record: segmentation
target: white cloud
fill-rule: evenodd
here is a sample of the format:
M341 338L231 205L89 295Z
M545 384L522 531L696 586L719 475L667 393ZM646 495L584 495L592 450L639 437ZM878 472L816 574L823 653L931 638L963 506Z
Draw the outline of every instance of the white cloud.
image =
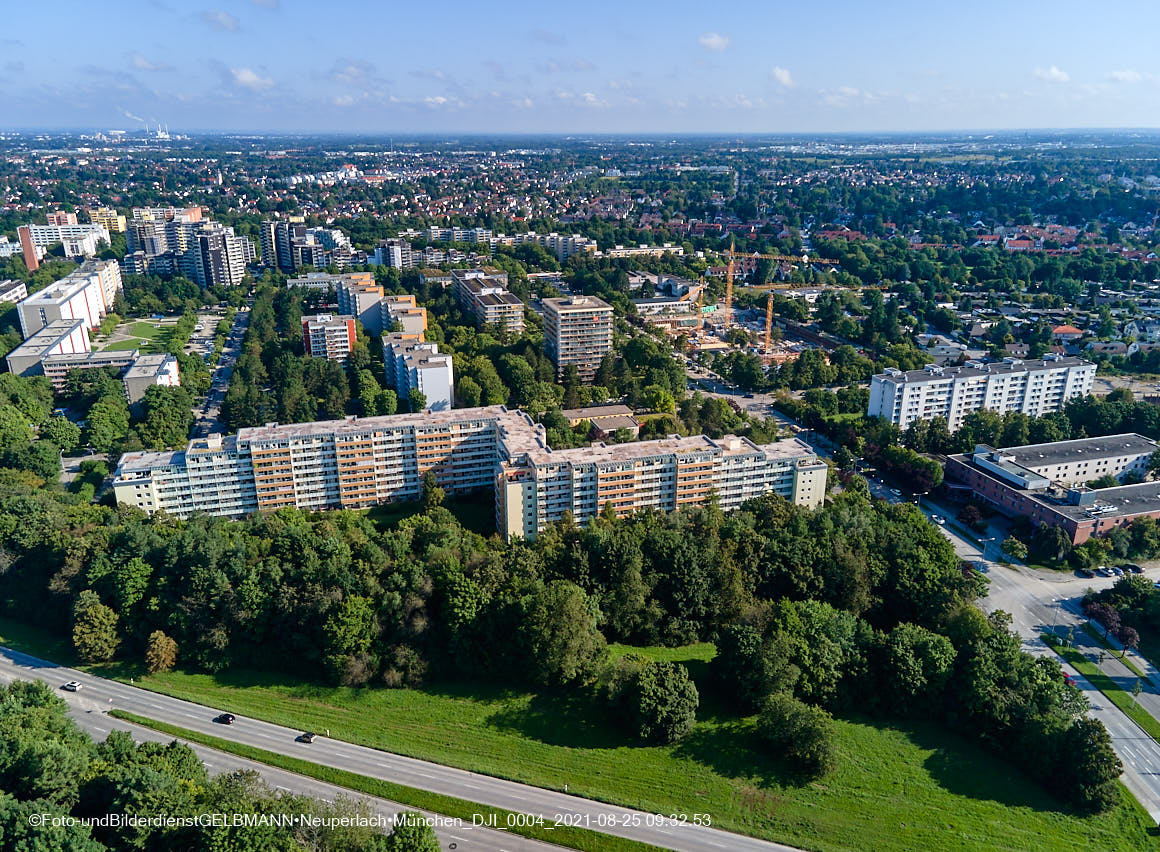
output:
M206 10L201 13L201 20L212 29L223 32L236 32L239 28L239 20L234 16L224 11L218 10Z
M1061 84L1068 83L1071 79L1069 74L1056 66L1053 65L1046 69L1039 68L1035 69L1034 74L1037 78L1048 82Z
M235 83L240 86L255 91L259 91L267 89L273 86L273 80L268 77L263 77L248 67L240 67L229 69Z
M333 99L333 103L335 106L344 107L350 106L354 104L354 97L348 94L337 96Z
M441 106L449 102L445 96L429 96L424 99L426 104L433 106Z
M1125 69L1110 72L1105 76L1108 80L1116 82L1133 83L1141 82L1145 77L1145 75L1137 71Z
M698 42L701 46L710 51L719 52L726 50L731 45L731 38L716 32L707 32L698 37Z
M604 107L608 106L607 102L599 98L593 92L585 92L581 95L581 99L584 105L594 107Z
M145 71L162 71L173 70L172 66L162 63L155 62L151 60L139 53L133 53L130 57L130 61L135 69Z
M777 83L786 88L790 88L796 85L789 70L776 65L772 70L771 74Z

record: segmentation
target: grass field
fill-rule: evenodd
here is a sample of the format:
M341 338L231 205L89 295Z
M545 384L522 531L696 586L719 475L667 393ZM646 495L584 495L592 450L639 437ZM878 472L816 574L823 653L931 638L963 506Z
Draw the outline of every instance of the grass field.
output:
M443 505L454 515L461 525L467 529L488 537L495 532L494 507L490 495L485 499L474 499L470 496L446 500ZM422 512L421 505L417 502L399 502L381 504L366 510L368 515L375 523L380 530L388 529L403 519Z
M702 705L695 730L685 742L671 747L636 747L584 696L551 692L531 693L478 684L434 684L421 690L331 688L280 675L234 672L219 676L174 672L142 678L140 669L123 664L92 671L126 680L132 674L141 686L220 709L302 729L329 729L334 737L406 755L556 789L654 812L709 813L715 826L815 850L1036 850L1073 849L1136 850L1149 845L1149 819L1125 792L1123 805L1104 815L1076 817L1010 765L931 724L889 724L857 718L836 721L840 768L820 781L802 786L775 760L767 756L754 733L752 719L739 719L721 709L703 675L714 646L703 643L677 649L611 647L614 655L636 650L654 658L684 661L701 683ZM0 643L64 662L72 661L66 643L38 630L0 619Z
M1104 639L1102 632L1093 626L1091 622L1085 622L1083 626L1084 631L1100 645L1118 658L1121 662L1147 685L1154 685L1151 679L1147 677L1128 655L1121 656L1121 652Z
M151 343L147 340L134 338L132 339L124 340L102 347L100 351L124 351L136 349L146 349Z
M1146 815L1125 795L1125 804L1111 813L1091 818L1075 817L1010 766L930 724L889 725L857 719L838 721L840 765L834 776L800 787L778 762L765 756L749 718L740 720L703 706L697 727L688 740L674 747L634 747L584 698L553 693L526 693L482 685L434 685L422 690L363 690L323 687L272 676L240 673L219 677L175 672L145 679L145 685L161 692L303 729L330 728L332 736L399 753L556 789L655 812L708 813L719 827L819 850L1140 848L1146 841ZM707 649L698 645L686 658L704 665Z

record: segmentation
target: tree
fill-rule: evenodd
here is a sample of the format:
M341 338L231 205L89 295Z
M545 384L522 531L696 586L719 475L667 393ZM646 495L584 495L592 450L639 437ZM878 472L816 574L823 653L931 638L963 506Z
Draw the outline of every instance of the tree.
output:
M32 432L30 424L26 416L15 406L4 403L0 405L0 451L24 446L30 443L32 439Z
M427 405L427 399L425 394L417 388L412 388L409 392L408 396L409 410L413 412L423 411Z
M89 412L87 423L88 440L98 452L108 452L116 442L125 437L129 430L129 412L123 400L102 399L93 405Z
M169 671L176 665L177 645L175 641L160 630L156 630L149 635L146 649L145 658L147 669L150 673L155 673Z
M461 376L456 384L455 393L457 403L462 407L472 408L479 406L482 394L482 389L478 382L469 376Z
M1002 541L1001 550L1012 559L1022 561L1026 559L1028 555L1028 546L1019 540L1013 537L1008 537Z
M49 441L61 448L66 454L72 452L79 445L81 434L81 429L64 416L54 416L45 422L40 428L39 433L40 437Z
M522 616L518 630L530 680L547 685L561 685L585 680L593 674L606 653L605 641L598 629L599 612L594 603L579 586L562 579L540 586L521 601Z
M1129 650L1135 650L1139 645L1140 638L1136 629L1130 626L1122 626L1118 632L1117 636L1123 647L1121 655L1122 659Z
M669 661L652 661L638 654L628 654L616 663L606 689L608 700L616 719L641 741L648 743L670 744L681 740L692 730L699 701L699 695L684 666Z
M1124 769L1112 748L1110 736L1102 723L1095 719L1083 717L1075 721L1063 735L1060 747L1056 782L1076 806L1093 813L1106 810L1120 800L1116 781Z
M90 590L85 590L80 593L74 606L73 644L80 658L85 662L109 662L114 656L120 642L117 633L118 617L112 609L102 604L98 595Z
M757 733L771 748L776 756L786 759L807 777L816 778L823 776L836 767L837 757L832 719L826 711L806 704L786 693L774 693L765 700L757 721Z
M383 852L439 852L441 846L427 818L421 814L413 812L404 812L397 815L395 824L391 834L386 837L385 842L379 844L375 849Z
M434 471L428 470L423 477L422 484L421 505L424 512L429 512L430 510L443 504L445 497L445 491L438 483L437 477Z
M949 678L955 658L955 649L948 638L916 625L903 623L892 629L886 644L884 664L880 679L887 687L884 697L899 713L907 714L936 705L938 700L931 700L937 696Z

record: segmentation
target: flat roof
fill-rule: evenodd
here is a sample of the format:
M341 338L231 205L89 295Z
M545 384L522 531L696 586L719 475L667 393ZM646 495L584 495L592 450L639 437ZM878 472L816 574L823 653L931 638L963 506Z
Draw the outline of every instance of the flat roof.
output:
M1030 469L1053 466L1073 461L1149 454L1157 449L1157 442L1136 433L1125 433L1116 435L1005 448L997 450L1002 456L1011 457L1017 464Z
M542 303L546 309L550 307L558 313L565 313L573 311L607 310L611 311L612 307L609 303L595 296L574 295L569 297L555 297L543 299Z
M941 373L933 373L924 369L901 372L896 375L888 373L876 374L873 379L898 383L924 383L955 380L995 375L1007 375L1024 372L1032 372L1082 366L1094 366L1094 363L1082 358L1069 356L1056 359L1015 359L1015 362L993 362L980 367L968 366L943 367Z
M25 340L17 347L8 353L7 357L22 357L39 356L51 349L84 325L84 319L62 319L52 321Z
M172 355L163 353L143 355L136 359L124 376L125 379L154 377L164 367L171 362L176 362L176 358Z
M610 404L612 405L594 406L562 410L561 414L567 419L590 419L614 416L633 416L633 411L629 406L621 404Z
M238 442L265 442L320 435L355 435L385 429L436 424L445 424L470 420L497 420L505 416L514 415L504 406L498 405L471 409L457 409L441 411L427 411L370 417L349 417L339 420L319 421L284 425L273 423L263 426L240 429L237 434Z
M111 350L58 354L46 356L42 361L48 366L74 364L82 364L88 362L102 363L110 365L125 364L131 363L140 357L140 350Z
M1028 495L1033 499L1048 506L1058 514L1076 521L1085 521L1094 517L1099 519L1125 517L1160 512L1160 481L1143 483L1096 490L1090 493L1095 495L1094 501L1086 505L1072 505L1044 495L1036 494Z

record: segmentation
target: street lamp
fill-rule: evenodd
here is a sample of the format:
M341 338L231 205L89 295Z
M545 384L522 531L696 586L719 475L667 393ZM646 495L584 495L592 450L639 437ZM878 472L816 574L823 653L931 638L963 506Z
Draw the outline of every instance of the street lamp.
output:
M1052 598L1052 613L1053 617L1051 629L1052 636L1054 637L1059 610L1058 606L1059 602L1059 598Z
M987 556L986 556L988 547L991 542L996 541L996 537L991 537L987 538L980 538L979 542L982 546L981 558L986 562Z

